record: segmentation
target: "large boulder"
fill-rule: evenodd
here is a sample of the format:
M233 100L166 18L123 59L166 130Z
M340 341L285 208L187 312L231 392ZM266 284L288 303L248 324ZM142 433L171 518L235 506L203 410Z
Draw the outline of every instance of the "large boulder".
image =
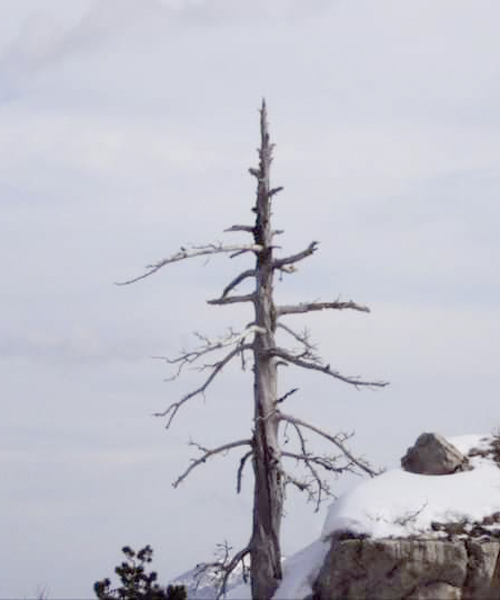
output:
M423 433L418 438L415 444L411 446L401 460L401 464L404 470L413 473L431 475L443 475L456 473L458 471L468 469L468 460L461 452L441 435L433 433Z
M482 541L462 540L354 539L334 538L328 555L313 588L313 599L319 600L492 600L500 598L500 566L499 562L500 542L488 540Z

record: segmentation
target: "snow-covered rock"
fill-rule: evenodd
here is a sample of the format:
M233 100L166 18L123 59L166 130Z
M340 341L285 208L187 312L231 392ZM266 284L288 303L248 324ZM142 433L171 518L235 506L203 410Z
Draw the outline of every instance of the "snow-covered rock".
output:
M322 532L322 540L328 540L331 547L312 587L315 599L339 600L384 598L388 600L407 599L459 600L500 599L500 440L493 436L466 436L451 439L443 445L435 435L431 445L439 445L438 454L454 457L453 474L440 475L414 474L401 469L391 470L362 483L339 498L331 507ZM470 470L460 470L459 465Z

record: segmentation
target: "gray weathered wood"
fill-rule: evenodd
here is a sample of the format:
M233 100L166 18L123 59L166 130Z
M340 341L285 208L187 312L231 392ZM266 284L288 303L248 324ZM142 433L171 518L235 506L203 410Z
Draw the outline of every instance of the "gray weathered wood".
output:
M272 351L275 347L276 320L273 299L273 275L274 271L271 220L270 171L272 150L269 139L266 105L263 101L260 120L261 140L259 155L258 181L254 235L255 244L263 248L257 253L255 303L255 323L263 331L254 337L254 446L253 463L255 479L252 535L250 545L252 598L265 600L272 596L281 578L280 527L283 510L284 486L281 464L281 453L278 438L279 421L276 414L277 390L277 366Z

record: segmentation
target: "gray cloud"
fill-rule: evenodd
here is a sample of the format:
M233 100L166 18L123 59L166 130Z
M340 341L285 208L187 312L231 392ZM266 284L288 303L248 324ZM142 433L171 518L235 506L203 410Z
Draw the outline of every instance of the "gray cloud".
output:
M1 560L7 570L0 596L28 596L47 576L54 596L83 596L123 543L152 543L172 575L208 558L221 535L246 542L249 496L233 504L234 463L215 462L174 495L169 483L193 455L182 444L191 437L207 444L220 442L220 425L247 436L247 422L233 417L234 409L250 414L248 376L231 371L206 398L185 410L168 436L150 415L190 389L198 374L167 386L165 365L149 360L150 354L172 354L191 344L194 329L214 334L252 319L244 308L213 309L204 304L248 263L224 260L175 266L133 287L117 288L112 283L140 273L144 265L164 257L182 244L223 240L222 228L250 219L255 184L246 171L256 160L257 110L262 94L267 96L276 151L275 182L285 186L274 207L284 253L300 250L313 239L321 240L320 252L277 286L280 301L341 297L370 304L372 315L317 315L309 323L326 359L347 373L388 378L393 386L380 394L362 394L288 370L282 385L302 388L290 405L319 422L358 431L354 445L380 464L396 459L422 427L453 433L490 428L496 419L498 320L498 136L498 2L447 0L402 5L384 0L376 3L116 0L46 0L41 14L38 1L10 2L2 4L10 19L0 19L0 80L6 96L0 106L0 204L3 212L0 222L0 378L2 382L2 468L9 483L1 492L5 518L0 524L17 546ZM286 552L299 548L322 523L294 499L286 526ZM168 540L187 538L196 532L200 543L172 556ZM132 478L136 491L126 494ZM207 522L206 504L214 511Z

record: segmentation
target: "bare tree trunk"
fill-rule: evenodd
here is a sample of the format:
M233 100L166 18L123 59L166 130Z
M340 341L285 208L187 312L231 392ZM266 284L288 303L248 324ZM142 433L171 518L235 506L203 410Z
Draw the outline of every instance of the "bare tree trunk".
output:
M167 265L195 257L226 254L232 258L249 252L256 256L256 268L243 270L225 286L220 297L207 301L213 305L252 303L255 311L255 320L240 331L232 331L216 340L198 335L201 345L172 359L161 357L175 367L174 380L186 368L214 353L226 352L220 359L202 364L200 371L209 370L201 385L183 396L156 415L166 417L168 429L181 407L203 394L231 361L241 359L245 365L245 353L253 351L254 387L254 419L251 439L234 440L210 449L193 442L200 454L173 483L176 488L192 471L210 458L236 448L246 447L237 472L237 491L240 491L245 463L252 456L255 479L252 532L249 543L229 560L228 550L222 560L204 564L202 569L218 569L221 579L219 597L225 593L228 578L237 566L250 554L251 560L250 571L253 600L270 600L282 578L280 546L280 528L283 511L285 485L291 484L315 501L317 511L324 496L333 496L328 479L343 472L375 473L363 459L355 458L345 444L349 436L342 433L333 435L314 425L279 410L284 400L299 389L295 387L278 399L277 392L277 364L286 364L317 372L355 387L380 388L388 384L383 381L365 380L357 376L347 376L323 361L310 341L307 331L300 333L281 321L282 317L315 311L351 309L360 312L369 312L368 306L338 299L322 302L304 302L294 305L274 305L273 280L275 271L290 274L295 272L297 263L314 254L319 242L313 241L302 251L283 257L273 258L273 236L280 232L271 230L271 207L274 196L284 188L270 188L270 171L273 147L269 140L266 105L263 101L260 113L260 131L259 166L248 170L257 180L257 198L253 210L256 216L255 225L235 224L224 231L231 232L246 232L255 238L251 244L226 245L221 243L183 247L177 252L158 262L148 266L144 274L119 284L127 285L151 276ZM328 441L340 452L335 455L318 455L310 451L304 429ZM278 441L278 429L281 422L295 432L298 449L281 451ZM298 351L276 346L275 335L277 326L301 345ZM309 476L305 480L292 477L283 466L282 459L301 462ZM255 279L254 292L240 295L233 291L248 279Z
M276 312L273 302L273 259L271 219L271 197L269 174L272 157L272 147L269 142L266 107L264 102L261 111L261 138L259 170L255 174L258 179L258 186L256 208L256 223L254 231L255 244L262 246L262 250L257 254L255 305L255 324L259 328L254 340L254 391L255 411L254 415L253 462L255 478L252 539L250 544L252 597L256 600L268 600L273 594L282 576L280 549L280 527L283 509L284 487L281 465L281 454L278 442L278 429L279 421L276 411L277 389L277 372L276 359L271 352L276 346L274 336L276 328Z

